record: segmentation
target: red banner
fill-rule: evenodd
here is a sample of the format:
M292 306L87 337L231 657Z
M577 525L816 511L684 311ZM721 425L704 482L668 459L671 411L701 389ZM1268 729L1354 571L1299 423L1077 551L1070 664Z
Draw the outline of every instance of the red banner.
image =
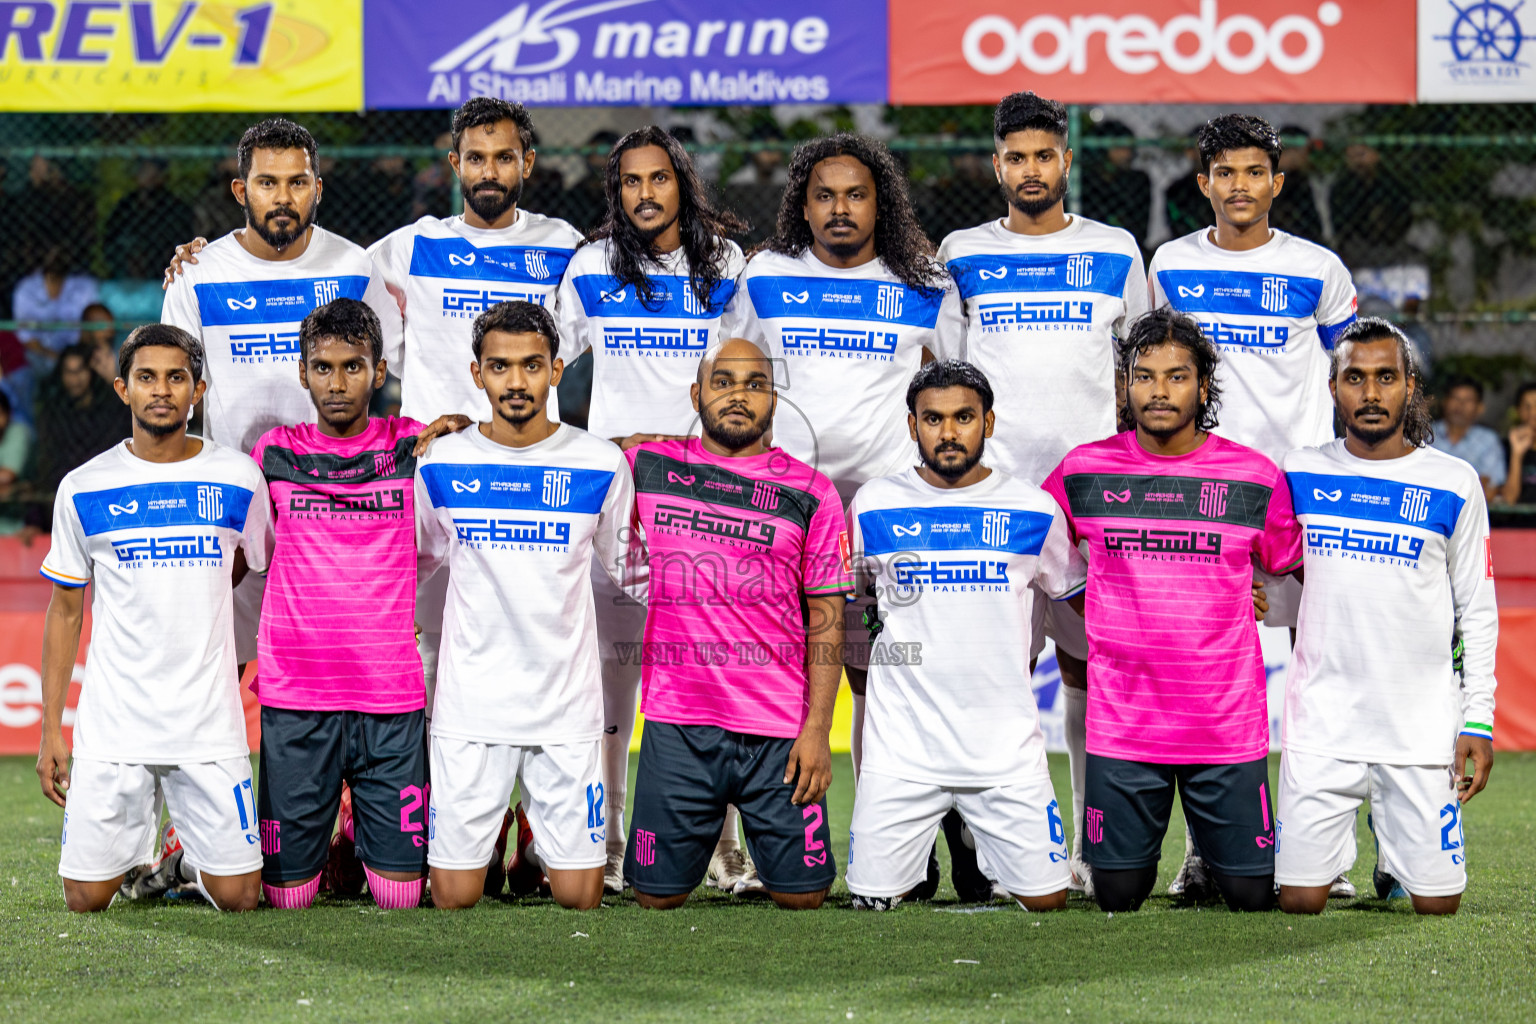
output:
M1260 102L1415 102L1416 10L1413 0L1001 0L890 0L890 97L893 104L993 103L1010 92L1027 89L1066 103L1224 102L1245 106Z
M41 650L45 612L0 611L0 755L36 755L40 744L42 711ZM72 728L91 631L90 616L88 610L83 621L81 642L63 717L66 742L72 742ZM252 751L259 750L259 706L250 689L242 684L241 692L246 714L247 736ZM248 678L256 672L254 664L248 668Z

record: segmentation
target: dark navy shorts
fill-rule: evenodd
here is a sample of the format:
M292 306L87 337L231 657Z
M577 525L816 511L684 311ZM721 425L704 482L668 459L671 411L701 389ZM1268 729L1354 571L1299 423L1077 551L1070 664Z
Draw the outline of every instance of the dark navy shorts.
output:
M669 896L690 892L702 882L722 827L726 806L733 803L739 810L743 829L761 881L769 891L790 894L816 892L830 887L836 876L826 802L797 806L790 801L796 786L782 782L793 740L742 734L711 726L679 725L646 721L634 789L634 803L624 872L631 887L650 896Z
M269 884L309 879L325 868L344 781L351 787L357 857L374 871L427 872L428 765L424 711L378 714L344 710L308 711L262 707L258 805L263 862L262 879Z
M1273 790L1269 782L1267 757L1234 764L1178 765L1123 760L1091 754L1087 756L1083 854L1089 864L1102 870L1128 870L1148 867L1158 863L1177 788L1186 819L1202 856L1209 867L1226 875L1248 877L1274 874L1275 834Z

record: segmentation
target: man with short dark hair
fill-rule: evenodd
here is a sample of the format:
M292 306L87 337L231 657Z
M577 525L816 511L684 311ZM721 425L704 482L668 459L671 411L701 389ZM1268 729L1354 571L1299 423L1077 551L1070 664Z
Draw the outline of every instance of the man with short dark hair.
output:
M415 488L419 544L424 564L446 564L449 570L441 661L430 735L431 782L429 856L433 902L441 908L468 908L485 893L487 876L547 876L553 897L561 906L589 909L602 901L610 809L602 778L602 692L590 571L594 558L623 583L634 490L623 455L615 444L547 417L547 400L563 369L554 319L542 305L523 301L496 304L474 321L472 379L490 403L491 420L440 441L417 464ZM517 849L504 869L498 849L510 795L520 782Z
M399 334L399 316L382 276L362 249L316 224L323 186L317 170L317 144L306 128L276 117L249 127L237 144L238 178L231 182L232 194L244 210L246 226L209 243L170 280L164 299L161 321L181 327L203 341L209 361L204 417L206 435L217 442L248 454L260 436L272 427L315 422L316 412L300 382L299 323L314 309L340 296L366 302L384 322L386 347ZM242 665L254 659L264 578L252 575L236 594L236 644Z
M1432 424L1433 437L1429 444L1437 450L1467 462L1477 471L1486 495L1491 496L1502 488L1507 477L1508 464L1497 432L1479 422L1485 412L1483 383L1474 378L1458 374L1447 381L1440 399L1442 418Z
M387 374L379 319L365 303L339 297L308 315L299 327L300 381L315 407L318 422L276 427L258 439L251 454L268 482L272 500L268 582L259 631L261 744L259 800L264 892L272 907L306 908L317 894L330 847L355 848L372 897L385 910L419 905L426 867L427 758L422 680L414 633L414 598L417 580L413 478L417 453L436 432L470 425L465 417L446 418L430 426L400 417L370 418L371 400ZM331 838L344 783L351 788L338 836ZM349 888L334 877L332 889Z
M260 896L256 810L233 645L231 588L248 570L265 571L261 538L268 524L268 493L260 472L244 453L186 434L191 408L204 395L202 344L174 326L156 324L134 330L122 348L116 392L133 414L133 437L68 474L58 489L52 543L41 573L55 584L44 632L42 742L36 768L45 797L65 809L60 865L66 905L73 911L105 910L156 835L162 792L183 845L153 872L159 880L145 889L159 893L174 885L197 884L220 909L253 910ZM75 724L73 765L62 735L62 717L81 634L84 586L93 582L93 632Z
M938 254L955 279L966 308L965 356L996 383L1000 427L988 457L993 467L1038 486L1074 445L1103 438L1115 430L1114 345L1129 321L1147 310L1145 275L1139 242L1127 231L1065 210L1073 157L1065 106L1027 91L1004 96L995 109L993 167L1007 216L947 236ZM1072 889L1084 892L1092 883L1081 856L1084 728L1087 647L1081 617L1065 602L1038 601L1033 636L1038 649L1050 635L1063 682L1064 728L1073 792Z
M1373 879L1378 898L1407 894L1420 914L1455 914L1467 882L1462 807L1485 787L1493 761L1494 673L1498 626L1487 508L1474 467L1425 445L1430 431L1426 397L1412 344L1385 320L1366 317L1344 330L1335 347L1329 379L1345 438L1287 453L1283 464L1305 537L1305 574L1294 659L1287 678L1276 830L1279 903L1286 912L1320 913L1326 906L1332 881L1355 862L1356 811L1367 798L1379 856Z
M914 376L907 391L908 427L918 447L920 465L862 486L848 513L855 573L875 588L881 625L867 691L865 748L850 830L848 884L855 907L888 910L924 881L927 854L945 814L959 812L1000 885L1028 910L1065 907L1070 874L1064 825L1054 793L1029 674L1035 601L1077 596L1088 572L1057 503L1033 484L982 464L984 450L995 421L991 383L968 362L929 363Z
M1221 389L1216 377L1219 355L1192 319L1164 306L1131 323L1120 349L1131 430L1073 449L1043 485L1066 512L1074 542L1087 542L1089 563L1085 618L1093 674L1088 696L1084 851L1100 907L1109 912L1138 909L1151 890L1176 791L1219 891L1233 910L1261 910L1273 906L1273 800L1268 778L1269 725L1264 664L1253 613L1253 564L1276 576L1292 573L1301 562L1301 539L1284 476L1263 454L1214 434Z

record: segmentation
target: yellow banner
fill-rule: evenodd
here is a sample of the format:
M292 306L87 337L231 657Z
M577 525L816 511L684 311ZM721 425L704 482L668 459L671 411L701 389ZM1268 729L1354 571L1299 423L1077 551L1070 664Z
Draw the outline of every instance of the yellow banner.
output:
M362 107L362 0L276 0L266 3L223 3L194 0L25 0L0 3L0 110L39 112L81 111L304 110L356 110Z

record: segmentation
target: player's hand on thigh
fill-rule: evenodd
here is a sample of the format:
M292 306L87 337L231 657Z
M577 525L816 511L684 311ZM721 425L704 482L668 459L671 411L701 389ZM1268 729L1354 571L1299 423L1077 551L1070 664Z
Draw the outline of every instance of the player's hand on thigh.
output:
M1269 604L1264 586L1259 580L1254 580L1252 584L1252 600L1256 619L1262 621L1269 612Z
M60 733L49 734L45 731L40 746L36 769L45 797L61 807L65 807L65 800L70 781L69 770L69 752Z
M1494 756L1491 740L1480 736L1459 735L1457 739L1454 770L1460 802L1466 803L1485 788L1489 777ZM1468 759L1473 762L1473 774L1469 776L1463 774Z
M207 240L200 236L195 238L190 242L177 246L174 254L165 272L161 290L166 290L173 282L175 277L184 272L183 265L199 263L195 255L208 245Z
M815 730L802 731L790 750L787 760L783 783L797 785L791 801L797 805L806 805L819 802L828 790L832 779L830 750L828 737Z

